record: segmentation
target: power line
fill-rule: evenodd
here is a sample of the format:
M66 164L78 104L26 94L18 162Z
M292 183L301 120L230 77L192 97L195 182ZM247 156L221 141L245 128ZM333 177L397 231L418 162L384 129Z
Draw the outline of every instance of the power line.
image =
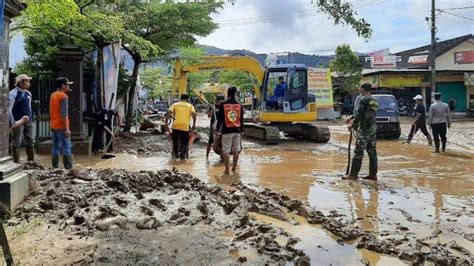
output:
M304 13L313 12L313 10L307 10L305 11L300 11L292 13L288 13L290 12L276 14L264 16L250 17L244 18L240 18L228 19L216 21L216 23L220 23L218 24L224 23L244 21L250 21L264 19L268 19L276 17L285 16L292 14L297 14Z
M305 17L309 17L316 16L321 13L313 10L304 11L298 12L291 14L287 13L279 14L271 16L265 16L253 17L238 19L229 19L215 22L219 24L219 27L223 27L242 26L255 24L262 23L268 23L283 20L300 18ZM355 9L359 9L388 2L388 0L376 0L372 1L364 2L358 5L353 7Z
M403 29L403 33L405 33L414 29L420 24L425 22L424 18L423 20L418 21L415 23L408 25L399 27L388 32L381 33L383 34L381 35L376 35L377 39L379 39L386 36L391 35L394 33L398 32ZM303 40L290 40L290 38L288 38L280 42L279 41L279 45L285 46L289 45L296 46L299 44L303 43L307 43L314 40L321 38L321 36L314 36L310 38L306 38ZM271 47L273 45L266 45L258 47L258 48L263 49L267 49ZM332 50L330 49L323 49L323 52L327 50ZM253 48L257 48L256 46L251 47ZM331 49L334 50L336 49Z
M312 24L316 24L319 26L321 25L320 22L315 21L317 22L307 24L303 27L289 35L285 35L283 40L279 37L269 41L269 40L266 39L266 43L276 41L280 44L287 44L289 40L289 42L295 42L300 43L305 42L308 40L299 41L290 39L297 37L301 34L308 33L305 31L309 28L307 27L315 26ZM357 8L363 8L368 6L371 5L381 4L386 2L389 0L371 0L371 1L359 3L360 5L357 6ZM249 47L252 49L258 48L263 49L271 48L272 44L261 45L259 44L256 44ZM317 13L321 16L325 15L319 12ZM410 16L406 16L402 18L408 18L412 16ZM315 39L320 37L313 37L315 38L310 38L312 39L310 40ZM410 27L412 26L408 26L406 27ZM424 22L424 19L423 21L420 22Z
M474 19L472 18L471 18L461 15L449 12L439 9L436 10L442 13L448 14L453 16L465 19L470 21L474 21Z
M470 9L474 8L474 6L465 6L465 7L449 8L444 8L440 10L459 10L466 9Z
M461 23L467 23L471 24L471 22L464 19L460 19L460 18L458 19L454 17L450 16L445 16L446 15L440 14L443 15L439 17L445 20L459 24L459 23L463 24Z

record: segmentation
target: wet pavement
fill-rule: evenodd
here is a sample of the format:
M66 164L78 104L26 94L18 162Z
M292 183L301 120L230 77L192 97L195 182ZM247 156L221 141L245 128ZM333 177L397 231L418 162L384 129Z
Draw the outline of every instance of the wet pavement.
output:
M353 221L363 229L381 234L397 231L429 242L448 243L454 240L458 244L474 254L474 148L474 122L463 122L454 124L448 135L449 141L447 154L433 154L421 134L416 135L412 145L404 144L400 141L382 140L378 141L379 164L379 181L344 181L339 178L344 174L347 163L347 148L348 134L343 125L331 125L332 139L328 144L319 144L284 140L277 146L265 146L246 139L243 144L244 150L241 157L240 167L236 174L228 176L222 175L223 167L217 155L212 154L208 162L205 158L205 148L203 144L194 144L188 161L173 161L166 152L156 152L150 157L127 153L118 153L116 158L107 160L99 160L95 157L75 157L76 164L97 168L121 168L134 171L143 170L159 170L174 167L190 173L203 181L221 184L228 189L232 189L232 185L241 182L245 184L257 184L309 203L314 208L328 214L335 211ZM355 244L340 244L335 236L320 227L301 222L298 226L259 214L255 214L254 218L283 228L301 240L296 247L303 250L312 260L325 264L360 264L364 261L380 265L395 265L404 263L398 259L372 252L365 249L357 249ZM365 174L368 168L366 156L361 174ZM39 161L48 164L48 157L40 157ZM409 126L405 125L402 132L407 132Z

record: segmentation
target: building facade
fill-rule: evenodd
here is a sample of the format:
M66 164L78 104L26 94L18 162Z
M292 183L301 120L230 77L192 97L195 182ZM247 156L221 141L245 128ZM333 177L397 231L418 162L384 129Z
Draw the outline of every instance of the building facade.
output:
M425 104L430 105L433 92L430 86L430 54L429 56L430 45L424 46L392 54L388 53L388 50L383 50L360 58L364 66L363 75L363 82L369 82L375 87L381 90L389 90L404 101L410 101L412 97L418 94L422 94L425 100ZM456 111L463 112L474 110L474 38L472 34L469 34L437 43L436 56L436 91L443 93L443 101L447 102L453 98L456 103Z

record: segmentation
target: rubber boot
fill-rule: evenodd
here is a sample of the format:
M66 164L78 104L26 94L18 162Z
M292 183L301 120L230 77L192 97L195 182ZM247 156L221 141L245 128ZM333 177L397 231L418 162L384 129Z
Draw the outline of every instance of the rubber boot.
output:
M59 156L57 155L52 155L52 167L55 168L59 168Z
M350 172L349 176L346 176L342 178L345 179L356 179L358 178L358 174L360 171L362 164L362 159L353 158Z
M16 163L20 163L20 157L19 150L16 148L12 148L12 153L13 161Z
M369 163L369 175L365 177L364 178L364 179L373 180L377 180L378 165L377 161L373 160L370 160Z
M435 142L435 150L432 152L436 153L440 153L440 151L439 146L440 146L439 142L437 142L439 143Z
M411 135L409 135L406 141L407 144L410 144L412 140L413 136Z
M442 141L442 145L441 149L443 153L445 152L446 148L446 141Z
M72 155L63 155L63 160L64 168L68 170L72 169L73 167L73 162Z
M27 161L30 162L34 162L34 151L33 147L29 148L26 148L27 157Z
M431 136L429 134L427 137L429 147L430 146L434 145L433 144L433 141Z

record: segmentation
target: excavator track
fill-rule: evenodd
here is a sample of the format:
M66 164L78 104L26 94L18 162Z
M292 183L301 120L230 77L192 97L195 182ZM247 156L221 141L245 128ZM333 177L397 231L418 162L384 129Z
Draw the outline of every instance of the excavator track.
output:
M298 123L302 128L303 137L312 141L319 143L325 143L329 142L331 136L329 128L326 126L319 125L308 123Z
M265 144L270 145L275 145L279 143L280 136L280 132L278 128L273 126L269 126L252 123L247 123L245 124L244 125L244 136L257 139L265 142Z

